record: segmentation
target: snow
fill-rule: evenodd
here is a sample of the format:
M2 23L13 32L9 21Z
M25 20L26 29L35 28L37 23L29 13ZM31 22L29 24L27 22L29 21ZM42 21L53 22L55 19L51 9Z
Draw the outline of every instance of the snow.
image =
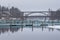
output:
M60 29L60 25L57 26L57 25L53 26L48 26L49 28Z

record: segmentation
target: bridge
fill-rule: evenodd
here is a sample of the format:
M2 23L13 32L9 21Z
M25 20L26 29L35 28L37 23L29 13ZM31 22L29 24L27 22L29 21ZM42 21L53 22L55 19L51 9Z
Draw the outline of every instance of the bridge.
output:
M22 14L23 12L23 14L22 18L26 17L24 18L32 18L35 17L33 18L39 17L37 18L42 17L50 17L50 15L53 11L55 14L56 11L54 11L49 10L47 11L21 11ZM14 16L9 13L11 12L3 11L4 13L3 17L5 14L8 18L8 16ZM39 13L41 15L37 16L28 16L30 15ZM44 16L41 16L42 13ZM27 14L26 15L26 13L27 13Z
M44 14L45 16L49 16L50 14L50 13L54 12L55 13L57 11L23 11L23 12L25 16L30 16L28 15L39 13L40 14ZM27 13L29 14L26 14Z
M48 11L22 11L22 13L24 13L24 15L23 18L27 19L26 18L45 18L46 21L46 18L50 18L51 16L50 15L51 15L51 13L53 14L53 13L56 13L56 11L51 11L51 10L48 10ZM35 16L29 16L30 15L39 13L40 14L39 16L36 16L36 15ZM41 14L43 14L42 16ZM43 16L43 15L45 15ZM27 14L26 14L27 13Z

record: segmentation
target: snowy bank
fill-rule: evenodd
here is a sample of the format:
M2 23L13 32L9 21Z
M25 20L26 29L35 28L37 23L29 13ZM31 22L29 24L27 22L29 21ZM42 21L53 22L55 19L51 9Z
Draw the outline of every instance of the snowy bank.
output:
M48 28L60 29L60 26L54 25L56 26L48 26Z

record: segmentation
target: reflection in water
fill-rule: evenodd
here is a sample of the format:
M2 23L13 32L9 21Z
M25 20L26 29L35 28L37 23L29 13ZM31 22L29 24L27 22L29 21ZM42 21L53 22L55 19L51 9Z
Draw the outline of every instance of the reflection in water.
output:
M13 21L14 23L11 23L10 26L9 25L4 25L4 22L2 23L3 25L0 25L0 40L57 40L60 39L59 37L60 37L60 29L55 29L47 26L51 26L51 25L54 26L54 25L57 25L57 24L60 25L60 22L59 23L55 21L54 23L52 20L51 22L48 21L47 23L46 21L39 21L37 20L37 21L26 21L23 23L23 21L21 22L19 21L18 22ZM16 23L19 25L16 25ZM12 24L15 24L15 25L12 25ZM19 22L19 23L18 22ZM5 23L6 24L6 23ZM20 24L21 24L21 25ZM22 25L23 24L23 25ZM31 31L31 32L30 32ZM4 33L4 34L3 34Z
M23 26L21 26L21 33L23 30Z
M18 31L20 28L21 27L9 26L0 26L0 35L2 33L9 32L9 31L13 33Z
M60 31L60 29L56 29L59 31Z
M59 26L60 24L60 22L54 21L56 22L52 21L48 21L44 20L45 21L34 20L36 21L28 20L21 21L15 20L18 21L15 23L20 24L18 23L19 21L21 25L22 24L27 24L24 26L19 25L21 26L14 25L6 26L7 25L3 26L5 25L0 25L0 35L2 33L9 32L9 31L13 33L18 31L20 28L21 33L23 30L23 28L27 28L25 29L30 28L31 28L32 31L34 31L34 28L38 28L36 29L41 28L42 31L45 31L43 30L47 28L50 33L50 31L54 31L54 29L53 28L49 28L45 27L48 26L52 25L53 26L58 24ZM14 21L13 20L14 23L13 24L16 22ZM4 23L3 20L2 23ZM8 20L7 22L9 22ZM37 25L36 26L36 24L37 24ZM57 30L58 30L58 29L57 28Z
M5 26L0 26L0 35L2 33L9 32L9 31L13 33L18 31L20 28L21 33L23 30L23 28L27 28L25 29L30 28L31 28L32 31L34 31L34 28L38 28L36 29L41 28L42 31L44 31L44 29L48 29L49 33L50 31L54 31L54 29L52 28L48 28L45 26L36 27L32 26L25 26L27 27L21 26L7 26L3 27ZM60 29L56 29L59 31L60 31Z
M17 32L19 29L19 27L14 27L10 26L10 31L13 32Z
M6 32L10 31L9 30L9 28L0 28L0 34Z
M54 31L54 29L53 28L49 28L49 31Z

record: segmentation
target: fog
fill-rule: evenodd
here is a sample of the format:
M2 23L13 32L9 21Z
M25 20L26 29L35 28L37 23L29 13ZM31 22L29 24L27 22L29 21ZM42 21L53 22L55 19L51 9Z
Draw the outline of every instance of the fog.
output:
M50 7L52 10L56 10L60 8L60 4L59 6L60 2L60 0L0 0L0 5L8 7L12 7L13 6L19 8L21 10L25 10L23 11L30 10L30 11L33 10L48 10Z

